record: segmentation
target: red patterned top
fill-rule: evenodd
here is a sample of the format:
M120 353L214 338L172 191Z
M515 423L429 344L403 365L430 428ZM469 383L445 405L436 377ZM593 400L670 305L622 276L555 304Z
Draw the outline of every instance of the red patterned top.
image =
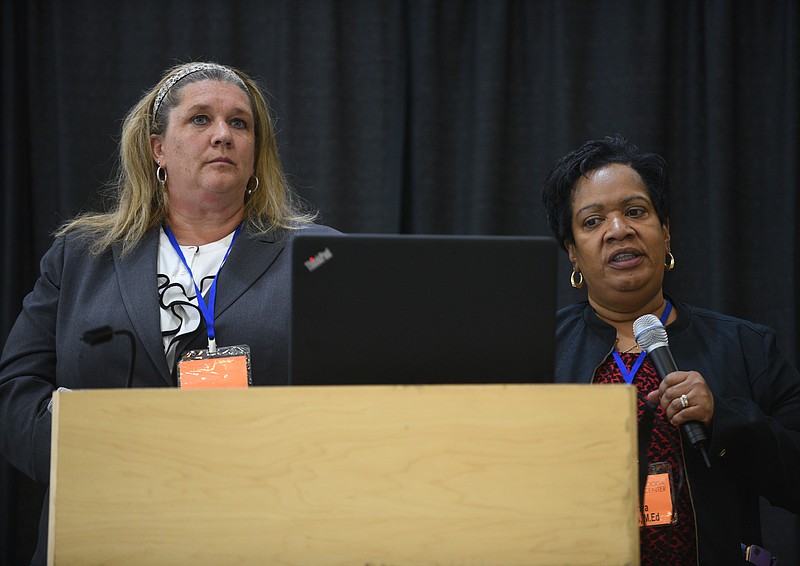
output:
M656 408L648 455L650 463L666 462L670 464L672 472L673 500L678 500L673 510L677 520L677 524L657 526L645 526L640 529L641 565L677 565L681 566L697 564L697 551L695 521L689 490L685 478L679 429L667 421L664 412L660 406ZM654 367L646 356L633 380L638 392L638 418L641 423L646 406L643 396L659 387L660 381ZM609 355L603 364L596 371L593 383L625 383L622 373L613 356ZM639 356L638 353L620 354L629 372Z

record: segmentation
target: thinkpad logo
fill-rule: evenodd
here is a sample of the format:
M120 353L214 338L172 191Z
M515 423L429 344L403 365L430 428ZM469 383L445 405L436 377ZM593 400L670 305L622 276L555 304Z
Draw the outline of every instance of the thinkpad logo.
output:
M307 269L311 272L318 268L333 257L333 255L329 248L325 248L324 250L309 258L304 264Z

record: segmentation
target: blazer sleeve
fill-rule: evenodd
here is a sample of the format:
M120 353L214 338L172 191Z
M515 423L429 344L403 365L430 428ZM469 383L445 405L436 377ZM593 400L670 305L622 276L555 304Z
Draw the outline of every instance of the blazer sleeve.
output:
M749 395L736 395L715 397L715 411L712 440L712 450L726 449L721 464L733 465L774 505L778 505L796 513L800 512L800 413L800 374L777 346L775 333L769 329L760 336L760 342L745 348L759 353L755 356L747 356L753 370L749 382Z
M56 325L64 258L64 237L57 239L43 257L40 264L40 275L31 293L24 298L22 310L11 330L0 359L0 450L10 463L24 473L42 484L49 484L51 424L51 415L47 407L57 383L56 342Z

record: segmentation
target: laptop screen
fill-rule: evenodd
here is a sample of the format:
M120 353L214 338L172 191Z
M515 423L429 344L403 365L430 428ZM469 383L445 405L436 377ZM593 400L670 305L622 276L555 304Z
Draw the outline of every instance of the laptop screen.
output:
M292 266L292 313L290 335L290 380L293 385L484 383L539 383L553 381L556 296L556 245L553 239L541 237L383 235L298 235L290 247Z

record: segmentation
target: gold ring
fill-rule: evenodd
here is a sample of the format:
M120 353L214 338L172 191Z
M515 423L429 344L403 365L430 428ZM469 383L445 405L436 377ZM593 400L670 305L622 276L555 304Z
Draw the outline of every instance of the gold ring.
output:
M686 394L682 394L679 398L683 409L687 408L689 405L688 398Z

